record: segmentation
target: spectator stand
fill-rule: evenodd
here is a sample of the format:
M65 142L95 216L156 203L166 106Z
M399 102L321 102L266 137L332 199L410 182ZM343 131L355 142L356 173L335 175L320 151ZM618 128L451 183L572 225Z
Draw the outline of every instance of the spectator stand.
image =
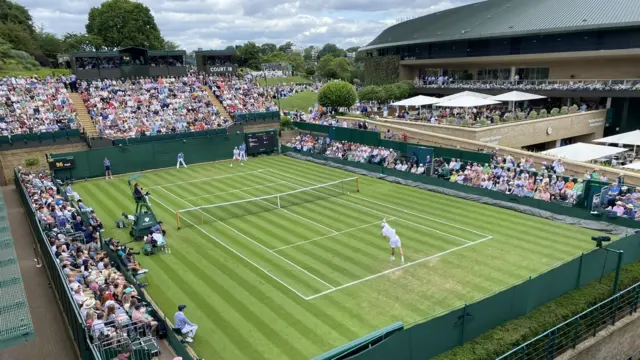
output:
M182 50L172 51L158 51L135 47L129 47L114 51L96 52L80 52L72 54L71 61L73 73L80 79L118 79L123 78L169 76L183 76L187 74L186 59L186 51Z
M68 205L77 208L72 214L76 212L86 221L88 213L83 212L77 201L67 202L68 197L64 191L57 195L57 188L62 185L45 173L32 174L23 170L16 169L15 177L18 188L38 245L42 259L48 271L52 286L57 296L77 347L83 359L108 360L124 352L131 352L130 360L147 360L158 354L158 341L149 331L149 324L133 323L126 313L116 312L117 317L107 319L99 330L90 325L94 323L95 317L85 324L84 314L95 310L89 308L80 310L78 304L78 296L83 297L82 307L86 306L101 294L100 301L109 309L109 297L104 292L97 294L92 287L82 287L84 293L71 294L70 288L75 277L63 271L62 263L68 271L68 263L62 261L69 257L73 260L75 252L63 253L57 260L52 250L61 251L59 246L80 246L73 228L53 219L45 212L38 211L37 215L31 199L39 199L47 192L52 201L48 206L56 206L56 214L58 208ZM150 303L135 278L127 271L116 271L127 269L118 257L102 240L101 234L97 232L97 239L101 240L98 248L106 252L110 260L102 272L102 278L95 278L95 271L91 271L87 279L81 278L83 283L94 284L104 279L114 289L118 288L113 281L119 282L122 288L132 288L134 297L138 297L141 304ZM179 355L188 360L193 359L180 343L174 334L167 334L170 344ZM163 319L156 315L154 307L149 307L149 314L154 317L162 336L166 334L162 329L169 329ZM124 298L122 303L110 302L120 309L125 305ZM84 241L86 235L79 233ZM117 279L124 276L122 283ZM37 219L49 219L45 222ZM58 245L58 240L65 243ZM65 219L71 217L65 214Z

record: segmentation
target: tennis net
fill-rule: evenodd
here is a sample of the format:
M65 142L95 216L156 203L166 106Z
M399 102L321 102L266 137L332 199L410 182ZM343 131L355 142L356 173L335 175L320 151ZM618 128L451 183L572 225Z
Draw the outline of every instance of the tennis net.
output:
M193 225L201 225L260 213L313 202L344 195L353 192L359 192L359 179L356 177L341 180L278 194L247 199L224 203L200 206L179 210L176 214L178 228Z

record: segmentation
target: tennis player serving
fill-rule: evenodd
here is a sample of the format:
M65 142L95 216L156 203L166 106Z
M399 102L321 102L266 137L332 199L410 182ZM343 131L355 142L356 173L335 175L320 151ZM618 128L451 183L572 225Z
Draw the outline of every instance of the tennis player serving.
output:
M401 241L396 232L395 229L391 228L387 223L386 218L384 218L381 224L382 228L382 236L389 238L389 244L391 248L391 256L390 260L393 261L395 260L395 248L398 248L400 253L401 259L401 264L404 264L404 255L403 250L401 245Z

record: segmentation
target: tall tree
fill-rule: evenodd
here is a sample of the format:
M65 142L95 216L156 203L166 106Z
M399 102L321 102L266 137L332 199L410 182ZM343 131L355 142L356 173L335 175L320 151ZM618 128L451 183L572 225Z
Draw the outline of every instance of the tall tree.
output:
M237 56L241 57L242 63L245 66L258 71L261 67L261 48L254 42L248 42L241 46L237 51Z
M272 53L278 51L277 45L272 43L265 43L260 46L262 56L267 56Z
M162 50L170 50L168 51L175 50L179 50L181 49L180 45L173 41L167 40L165 40L163 45Z
M291 41L287 41L287 42L283 44L278 47L278 51L285 52L283 53L288 53L293 49L294 45Z
M343 57L339 57L334 59L331 66L334 70L337 78L346 81L351 81L351 73L352 69L349 60Z
M288 53L286 61L292 66L294 71L298 73L301 73L305 71L304 68L304 61L300 53L296 52L293 52L289 54Z
M56 59L58 54L61 54L64 50L64 46L63 41L51 33L45 32L42 26L38 28L37 38L39 47L41 51L44 56L50 59Z
M274 63L282 63L287 61L287 55L284 53L280 51L276 51L271 53L270 53L262 58L262 62L263 64Z
M85 51L100 51L103 47L101 39L86 34L72 33L68 33L63 36L62 40L63 44L63 52L68 53L80 52Z
M36 30L31 16L25 7L15 2L7 0L0 0L0 37L10 44L13 49L27 52L32 55L36 55L40 53L39 46L36 34Z
M338 75L333 65L335 58L331 55L326 55L320 59L317 66L316 71L321 77L329 79L337 79Z
M314 46L310 46L306 48L305 48L303 52L303 59L307 62L309 62L313 60L313 56Z
M232 52L236 51L237 49L237 47L232 45L230 45L225 48L225 51Z
M20 27L30 35L35 35L36 31L31 15L25 7L15 2L8 0L0 0L0 23L12 23L17 25Z
M346 52L342 49L340 48L336 45L331 43L326 43L319 51L316 58L321 59L328 55L330 55L334 57L344 57L346 56Z
M113 49L130 46L137 46L149 49L162 49L165 43L163 38L152 14L148 7L140 3L129 0L107 0L98 7L94 7L89 11L88 20L86 27L87 34L102 39L104 46L107 48Z

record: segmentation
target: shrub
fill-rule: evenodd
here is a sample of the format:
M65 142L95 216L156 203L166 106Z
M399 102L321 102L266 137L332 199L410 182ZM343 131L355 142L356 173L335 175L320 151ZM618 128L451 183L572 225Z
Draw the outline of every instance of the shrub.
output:
M318 93L318 103L324 107L336 109L343 107L351 107L357 102L357 94L352 84L342 81L332 81L322 86Z
M449 117L446 119L446 123L449 125L456 125L456 118L454 117Z
M567 115L569 112L568 107L566 106L562 106L562 108L560 110L560 114L563 115Z
M560 110L557 108L553 108L550 113L551 116L557 116L559 114Z
M575 104L574 104L570 107L569 112L570 113L577 113L579 111L579 107Z
M469 119L466 118L462 120L461 125L464 126L470 126L470 122Z
M524 120L526 116L527 115L523 112L518 112L516 115L517 120Z
M514 120L514 116L511 114L507 114L504 118L504 122L512 122Z
M533 120L538 118L538 113L534 110L532 110L529 114L528 119Z
M33 157L29 157L25 158L24 163L25 167L32 169L36 167L40 164L40 158L36 156L31 156Z
M494 115L493 118L493 123L496 124L500 124L502 122L500 116L496 115Z
M548 114L546 109L542 109L542 111L541 109L538 117L540 118L544 118L548 117Z
M477 121L477 125L483 127L488 125L488 121L484 118L482 118Z
M290 117L288 116L283 116L280 121L280 129L283 130L289 130L294 128L293 123Z

